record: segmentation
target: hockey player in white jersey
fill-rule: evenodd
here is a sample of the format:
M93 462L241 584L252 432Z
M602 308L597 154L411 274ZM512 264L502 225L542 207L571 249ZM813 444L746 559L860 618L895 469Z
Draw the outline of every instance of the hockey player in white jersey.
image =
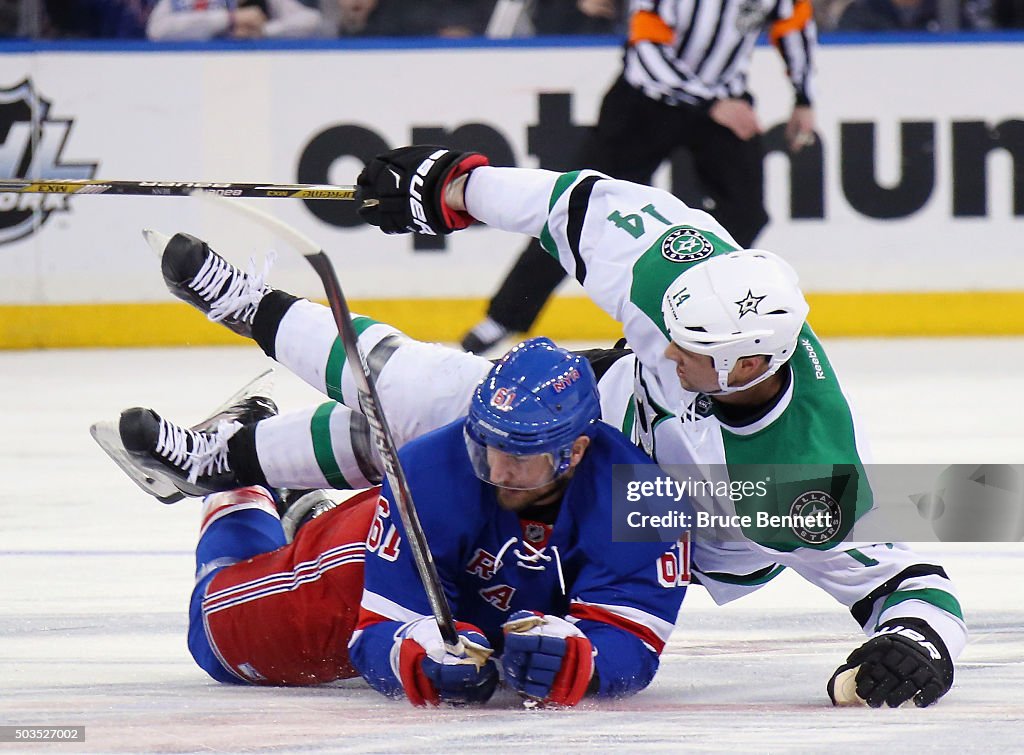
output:
M475 221L537 237L600 306L621 322L632 351L607 354L599 371L603 420L620 427L661 464L787 465L844 465L863 483L867 456L861 432L824 350L805 321L807 307L791 267L770 252L739 251L729 234L707 214L688 207L670 194L587 171L567 173L489 167L481 156L430 147L411 147L379 155L360 176L364 218L388 232L449 233ZM164 275L174 293L256 340L268 354L350 409L332 404L221 433L191 434L147 410L130 410L121 417L122 440L137 456L200 491L249 484L309 486L372 483L379 467L364 436L352 384L335 341L333 322L327 309L271 289L226 262L198 240L179 234L165 244ZM966 643L966 630L956 593L941 566L920 560L907 546L890 543L852 543L844 539L854 521L871 508L870 488L860 483L851 498L816 497L814 503L839 510L837 529L780 543L751 532L735 541L695 540L693 572L717 602L724 603L759 588L788 566L845 605L869 637L830 678L827 691L835 704L929 705L949 690L953 679L953 662ZM400 443L462 414L474 383L488 370L487 360L407 339L388 327L362 317L360 338Z

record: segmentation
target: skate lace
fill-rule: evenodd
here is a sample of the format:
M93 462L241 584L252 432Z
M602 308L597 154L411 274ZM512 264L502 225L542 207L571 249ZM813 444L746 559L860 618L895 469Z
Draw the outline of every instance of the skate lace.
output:
M228 441L243 425L236 421L220 421L213 432L197 432L180 427L161 419L159 436L155 451L183 472L188 474L188 481L193 484L197 484L199 477L228 471Z
M214 322L220 322L228 318L251 322L262 297L270 290L265 281L276 259L277 254L272 251L266 255L262 271L257 274L255 258L249 259L249 272L245 273L215 253L208 254L200 270L188 286L211 305L207 318Z

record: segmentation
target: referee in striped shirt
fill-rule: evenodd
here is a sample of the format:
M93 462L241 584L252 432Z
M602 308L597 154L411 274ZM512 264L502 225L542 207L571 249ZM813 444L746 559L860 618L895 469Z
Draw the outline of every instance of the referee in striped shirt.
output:
M793 111L785 131L788 148L794 152L814 142L814 115L812 107L812 65L816 44L816 31L810 0L632 0L622 73L604 97L596 126L573 163L551 168L590 167L620 179L649 184L655 169L679 147L690 151L707 210L747 249L768 221L763 192L763 150L760 126L746 82L755 43L763 30L782 55L795 95ZM488 316L465 335L461 347L476 353L488 350L511 332L527 332L565 273L535 240L524 251L489 304Z

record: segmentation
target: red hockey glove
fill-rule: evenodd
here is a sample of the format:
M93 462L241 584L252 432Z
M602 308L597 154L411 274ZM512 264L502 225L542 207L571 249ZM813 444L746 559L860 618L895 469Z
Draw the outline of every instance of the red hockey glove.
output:
M465 228L473 222L473 218L465 212L451 210L444 201L445 190L451 181L477 167L489 164L488 158L479 153L448 150L442 146L405 146L380 154L371 160L357 178L357 201L361 201L358 213L368 223L389 234L413 232L425 235L445 234Z
M584 697L594 673L594 651L589 640L576 626L558 616L544 615L529 611L517 611L503 626L505 634L505 648L502 659L506 682L528 699L560 706L574 706Z
M483 633L475 626L461 622L456 625L463 646L460 653L453 653L445 646L435 621L431 618L425 618L404 625L397 634L391 660L392 669L402 684L409 701L415 706L438 705L442 702L453 704L484 703L491 697L498 683L497 666L491 658L492 648Z

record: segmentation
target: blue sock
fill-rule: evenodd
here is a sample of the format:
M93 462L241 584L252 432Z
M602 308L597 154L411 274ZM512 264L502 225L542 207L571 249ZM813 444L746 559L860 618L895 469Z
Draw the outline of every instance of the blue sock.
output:
M245 560L259 554L276 550L287 543L280 520L267 512L257 509L241 509L211 522L201 537L196 549L197 577L206 570L222 568L216 562L221 562L225 565Z
M223 516L208 525L196 548L197 581L191 597L189 611L188 645L195 662L217 681L229 683L243 683L240 679L225 669L211 647L205 631L202 612L202 601L208 584L221 568L279 548L287 543L279 518L259 509L242 509Z

